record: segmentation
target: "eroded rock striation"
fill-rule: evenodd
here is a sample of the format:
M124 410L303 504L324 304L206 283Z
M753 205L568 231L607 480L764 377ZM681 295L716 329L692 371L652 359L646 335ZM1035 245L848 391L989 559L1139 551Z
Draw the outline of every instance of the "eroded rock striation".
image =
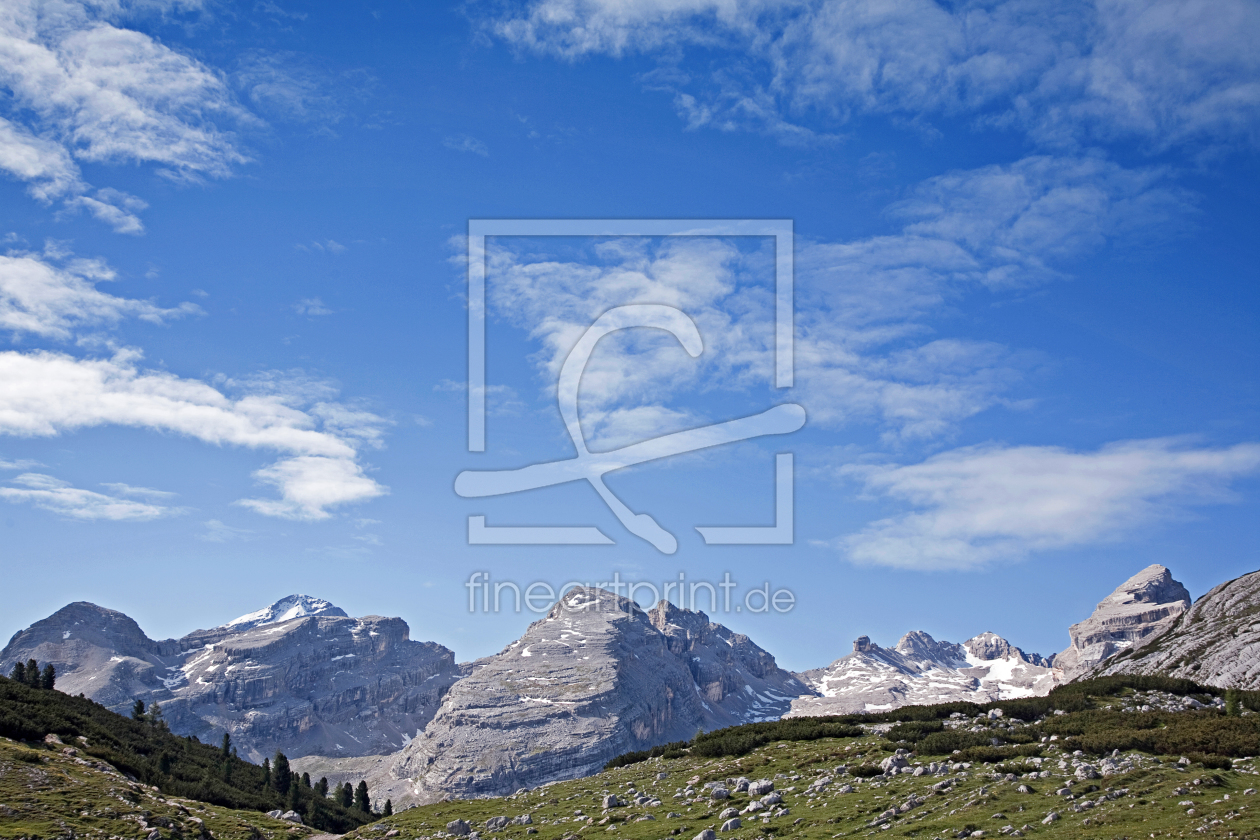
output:
M408 625L399 618L351 618L330 603L305 596L290 596L267 608L215 628L195 631L180 639L153 641L126 615L85 602L71 604L14 636L0 656L0 669L29 658L55 664L59 689L72 694L82 693L119 713L127 713L136 699L159 703L173 732L212 741L229 731L241 755L257 761L279 749L294 757L312 753L350 756L387 753L401 748L429 722L450 685L461 676L451 651L435 643L410 641Z
M905 634L894 648L882 648L863 635L854 642L853 652L827 667L800 674L821 696L799 698L793 702L787 717L814 716L888 710L906 705L957 701L986 702L1010 698L1043 695L1056 685L1056 674L1045 659L1035 654L1027 654L996 634L985 632L961 644L937 640L920 630Z
M1123 651L1139 648L1169 628L1191 605L1190 594L1181 583L1173 579L1170 571L1162 565L1154 564L1144 569L1123 583L1099 604L1088 619L1072 626L1069 631L1071 645L1053 658L1053 665L1061 671L1064 680L1072 680L1098 668L1103 661Z
M1107 660L1089 675L1138 674L1161 675L1184 678L1224 688L1260 689L1260 623L1255 619L1260 610L1260 572L1253 572L1217 586L1197 600L1187 609L1178 612L1165 624L1163 632L1145 639L1143 644L1121 652Z
M665 636L668 650L682 661L691 674L713 725L708 728L779 719L787 712L795 698L813 691L793 674L778 667L774 657L747 637L710 620L704 612L682 609L663 599L647 614L651 624Z

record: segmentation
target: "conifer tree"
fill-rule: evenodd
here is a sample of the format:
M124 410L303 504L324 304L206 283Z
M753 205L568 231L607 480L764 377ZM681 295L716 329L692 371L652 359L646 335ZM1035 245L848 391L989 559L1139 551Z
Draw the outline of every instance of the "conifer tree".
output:
M301 783L304 788L309 789L312 787L309 773L304 772L301 777Z
M39 688L40 684L40 671L37 661L33 658L27 660L26 667L25 680L27 685L34 688Z
M262 785L264 789L271 787L271 776L272 778L270 760L265 757L262 765L263 771L263 778Z
M231 755L231 740L230 733L225 732L223 738L221 746L221 756L223 760L227 760Z
M292 775L287 757L281 752L277 750L272 766L273 788L282 795L288 793L292 782Z
M164 719L160 705L156 700L150 705L147 717L149 723L156 728L167 730L168 726Z
M389 799L387 799L382 812L383 816L388 817L393 815L392 801Z
M145 703L140 699L136 699L133 706L131 716L133 720L142 721L146 721Z
M25 684L25 663L19 661L14 664L10 674L10 679L16 682Z
M346 782L339 790L339 795L338 800L340 805L345 808L349 808L353 806L354 800L354 790L350 783Z
M170 773L171 765L170 755L164 751L160 756L159 761L159 770L162 774L167 775Z
M366 813L371 813L368 789L365 781L361 780L355 790L354 799L354 806Z
M40 675L40 688L47 690L52 690L55 685L55 681L56 673L55 668L52 663L46 663Z
M329 789L329 783L326 777L321 777L317 788L321 797L327 797Z

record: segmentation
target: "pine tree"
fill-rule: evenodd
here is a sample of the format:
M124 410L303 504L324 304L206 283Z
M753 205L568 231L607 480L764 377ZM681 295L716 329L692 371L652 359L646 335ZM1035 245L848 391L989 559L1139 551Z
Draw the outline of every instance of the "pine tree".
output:
M321 797L327 797L329 789L329 783L326 777L321 777L317 789Z
M230 733L225 732L223 738L221 748L221 757L225 761L231 757L231 740Z
M339 790L338 800L340 805L345 808L349 808L353 806L354 800L354 791L350 783L346 782Z
M1225 696L1225 712L1227 716L1237 716L1241 714L1242 707L1241 700L1241 692L1236 689L1227 689Z
M387 799L382 812L383 816L388 817L393 815L392 801L389 799Z
M303 787L307 789L312 789L311 781L309 773L304 772L301 777L301 782Z
M165 775L169 775L171 767L171 762L170 755L164 751L160 756L159 761L159 772Z
M272 766L273 788L282 795L288 793L292 782L292 775L287 757L281 752L277 750Z
M131 716L133 720L140 721L146 721L145 703L140 699L136 699L133 706Z
M301 788L300 784L294 784L290 786L288 793L287 809L300 813L304 810L300 794Z
M159 703L155 701L150 705L147 717L149 723L156 728L165 730L169 728L163 717L163 714Z
M47 690L54 690L56 673L54 666L50 663L46 663L40 675L40 688Z
M355 790L354 797L354 803L356 807L365 813L371 813L368 789L365 781L361 780Z
M40 682L40 671L37 661L33 658L27 660L26 666L25 681L28 686L35 688L39 688Z
M10 679L19 683L25 683L25 664L19 661L14 664L10 674Z
M262 787L265 789L271 787L271 767L269 759L264 758L262 767L263 769L263 774Z

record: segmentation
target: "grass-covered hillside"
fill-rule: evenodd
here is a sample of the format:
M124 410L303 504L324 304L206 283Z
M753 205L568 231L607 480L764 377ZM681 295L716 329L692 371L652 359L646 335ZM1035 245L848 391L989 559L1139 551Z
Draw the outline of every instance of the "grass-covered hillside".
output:
M317 783L276 767L261 767L238 758L232 750L172 734L157 718L141 714L138 719L125 718L86 698L70 696L53 689L37 688L0 676L0 735L16 743L6 749L1 779L8 779L15 769L25 771L35 764L21 765L22 741L48 761L54 751L59 762L66 758L113 769L134 782L157 789L161 795L202 802L231 809L263 812L292 810L301 815L306 824L327 831L342 833L373 820L377 816L342 800L336 790L324 792ZM16 808L21 798L6 793L8 800L1 799L9 809ZM0 832L7 832L8 816L0 809ZM43 745L49 735L63 744ZM74 755L62 755L62 749L73 751Z
M91 758L77 748L57 745L32 745L0 737L0 839L77 838L81 840L115 838L164 838L213 838L217 840L284 840L309 837L315 830L272 818L256 811L235 810L165 794L151 786L127 779L107 764Z
M905 708L877 715L781 721L734 728L611 762L608 770L593 777L553 784L505 798L446 802L410 809L353 832L357 838L438 838L469 830L486 840L569 840L596 835L634 840L689 840L710 829L722 840L785 838L820 840L851 836L939 838L1018 836L1053 838L1260 837L1260 717L1247 708L1255 698L1230 694L1228 715L1223 693L1187 682L1146 678L1116 678L1066 686L1046 697L979 706L968 704ZM610 795L620 803L606 808Z

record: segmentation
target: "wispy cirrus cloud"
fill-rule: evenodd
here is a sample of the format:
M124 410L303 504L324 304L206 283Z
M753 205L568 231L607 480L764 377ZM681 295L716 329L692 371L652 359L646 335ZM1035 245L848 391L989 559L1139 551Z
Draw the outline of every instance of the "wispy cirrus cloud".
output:
M488 146L481 140L466 134L459 134L445 137L442 144L447 148L455 151L471 153L488 158L489 152Z
M139 163L156 165L158 173L179 181L224 177L249 159L233 132L214 121L250 126L258 121L237 104L218 73L197 60L173 50L148 35L119 25L124 17L169 6L188 6L197 4L127 4L14 0L0 10L0 85L8 95L0 117L0 170L27 184L31 196L44 203L62 201L67 209L85 211L123 233L142 233L142 200L110 189L97 190L83 179L78 163Z
M163 308L152 302L119 297L100 291L95 284L116 279L116 273L104 260L76 258L51 244L42 254L15 252L0 256L0 330L7 330L16 337L26 334L65 341L100 327L112 326L125 318L134 317L154 324L201 313L201 308L188 302L172 308Z
M1246 0L1158 0L1140 5L1119 0L1080 0L1066 4L1052 0L969 1L947 5L928 0L798 0L794 2L702 0L665 4L649 0L534 0L510 5L481 21L491 33L520 49L574 60L591 55L659 54L672 63L690 47L708 50L707 71L690 74L671 64L670 80L648 82L675 90L675 105L692 126L760 127L793 143L804 119L842 125L852 114L873 113L915 118L967 114L986 122L1018 127L1039 141L1056 145L1134 137L1155 149L1187 144L1260 141L1260 61L1251 45L1260 29L1260 9Z
M1231 481L1260 472L1260 444L1246 443L1224 448L1196 447L1183 440L1159 439L1114 443L1086 453L1058 447L983 445L945 452L913 465L852 465L841 469L841 474L860 482L867 497L907 506L907 511L873 522L857 533L836 539L830 543L855 563L917 569L969 569L1000 561L1017 560L1034 553L1107 542L1131 533L1139 526L1182 514L1189 505L1226 501Z
M152 501L139 501L121 496L133 494L108 495L74 487L69 483L44 474L25 473L11 480L7 486L0 486L0 499L14 503L26 503L70 518L82 520L143 521L184 513L182 509L157 504Z
M1193 199L1170 185L1161 169L1129 170L1099 158L1035 156L1011 164L954 172L922 182L887 209L895 232L846 242L798 241L796 257L796 394L815 425L875 424L890 443L947 437L961 421L993 406L1018 404L1008 394L1040 358L993 342L934 336L931 321L964 296L1030 287L1064 277L1074 261L1106 244L1171 233L1195 213ZM545 383L553 383L570 349L595 318L610 307L634 302L676 305L696 321L706 345L701 358L692 360L672 338L654 330L627 331L605 337L588 365L582 386L583 416L593 439L625 441L659 420L658 433L685 428L704 419L674 401L702 389L740 390L770 382L773 356L772 258L769 251L710 237L668 237L656 242L608 240L575 257L549 252L544 242L497 243L488 253L488 302L494 314L526 330L541 346L534 360Z

